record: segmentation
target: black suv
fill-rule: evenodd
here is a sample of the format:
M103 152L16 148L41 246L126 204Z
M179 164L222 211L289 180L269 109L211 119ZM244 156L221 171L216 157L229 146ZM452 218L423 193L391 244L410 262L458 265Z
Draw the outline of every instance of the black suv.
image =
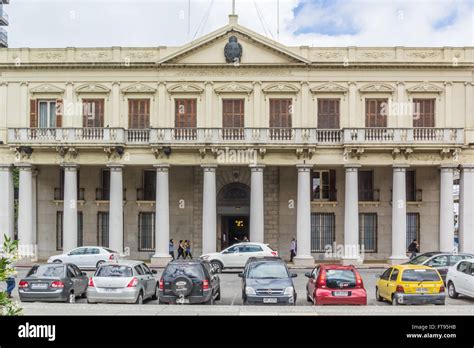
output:
M298 275L289 272L286 264L280 257L252 257L247 262L244 271L238 275L242 278L242 297L244 305L251 304L288 305L296 305L297 296L292 279Z
M169 262L165 269L159 282L159 303L176 303L180 304L191 303L189 304L198 303L213 304L215 301L220 300L221 293L220 284L220 280L214 268L206 261L196 259L191 260L176 260Z

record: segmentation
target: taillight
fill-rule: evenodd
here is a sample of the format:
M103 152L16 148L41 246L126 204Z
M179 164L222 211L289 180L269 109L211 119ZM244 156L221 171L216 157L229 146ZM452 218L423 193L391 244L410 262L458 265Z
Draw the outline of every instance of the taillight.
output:
M202 285L202 290L207 291L205 290L209 290L209 284L208 280L203 280Z
M439 292L441 292L439 293L445 292L445 287L444 286L440 286Z
M64 288L64 283L61 281L54 281L51 283L51 287L54 288Z
M109 262L110 261L114 260L115 257L114 254L110 254L109 258Z
M399 292L404 293L404 289L402 285L397 285L396 290L396 292Z
M159 290L165 291L164 290L164 281L162 277L159 281Z
M18 286L20 287L18 288L27 288L28 286L28 282L24 281L20 281Z
M319 274L318 287L325 288L326 286L326 275L325 271L321 271L320 276Z
M135 277L133 278L132 279L127 286L128 287L136 287L138 283L138 279Z
M356 278L356 287L359 288L363 288L363 281L359 273L357 272L355 272Z
M274 256L278 256L278 252L276 251L271 251L271 254Z
M92 277L89 278L88 286L91 287L95 287L95 285Z

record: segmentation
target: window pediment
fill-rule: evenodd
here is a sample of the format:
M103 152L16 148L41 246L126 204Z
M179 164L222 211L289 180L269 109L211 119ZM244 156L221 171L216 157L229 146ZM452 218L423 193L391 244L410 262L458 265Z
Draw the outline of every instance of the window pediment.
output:
M244 93L248 95L252 93L253 89L244 85L243 85L236 83L231 83L220 87L215 88L214 90L217 95L221 94L230 93Z
M285 83L276 83L270 85L263 88L263 92L266 93L293 93L295 94L299 92L299 88L298 88L293 85Z
M84 84L75 89L76 93L76 94L87 93L109 93L110 89L109 88L105 86L100 84L88 83L89 84Z
M202 93L204 89L197 85L188 83L179 83L181 84L176 84L172 86L168 89L168 93L172 94L181 93L189 93L200 94Z
M30 89L30 93L33 94L60 94L64 93L65 90L59 87L49 84L44 84L37 86Z
M127 94L150 93L156 93L156 89L144 84L140 83L135 83L135 84L122 88L122 93Z
M361 87L358 92L365 93L392 93L395 91L395 87L391 85L383 83L372 83Z
M409 88L407 88L407 92L410 93L439 93L443 92L443 88L441 88L435 85L430 83L425 82L420 84L419 84Z
M330 83L325 83L311 88L310 90L313 95L313 100L315 94L330 93L334 93L343 94L345 97L348 92L348 88L338 84L329 82Z

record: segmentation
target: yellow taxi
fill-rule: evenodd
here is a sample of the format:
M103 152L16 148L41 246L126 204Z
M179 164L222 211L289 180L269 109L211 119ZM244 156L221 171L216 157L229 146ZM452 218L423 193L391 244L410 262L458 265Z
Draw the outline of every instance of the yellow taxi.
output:
M376 297L377 301L390 301L392 305L405 304L430 304L445 305L445 289L443 281L438 271L432 267L417 265L397 265L389 268L379 275L376 284Z

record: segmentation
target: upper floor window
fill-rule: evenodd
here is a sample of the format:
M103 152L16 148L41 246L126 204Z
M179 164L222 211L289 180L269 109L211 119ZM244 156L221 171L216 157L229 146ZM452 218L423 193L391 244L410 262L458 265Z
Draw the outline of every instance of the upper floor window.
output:
M292 109L293 111L292 102L292 98L287 98L275 99L271 98L270 101L270 128L292 128Z
M325 129L335 129L339 128L340 110L340 104L339 99L331 99L319 98L318 101L318 128Z
M413 117L413 127L435 127L435 99L413 99L413 103L415 111Z
M196 99L175 99L175 128L195 128L197 123L196 118L197 116Z
M150 127L150 99L128 99L129 115L129 128L134 129L145 129Z
M224 140L229 140L244 139L244 99L224 99L222 104L223 108L223 117L222 121L223 131L222 129Z
M388 99L375 99L367 98L365 101L366 125L366 127L387 127L387 112L386 107L388 104Z
M83 127L100 127L100 128L104 127L104 99L82 99L83 107Z
M30 103L30 127L35 128L54 128L62 126L62 117L60 112L58 112L58 108L62 102L61 100L57 100L41 99L38 100L32 99Z

